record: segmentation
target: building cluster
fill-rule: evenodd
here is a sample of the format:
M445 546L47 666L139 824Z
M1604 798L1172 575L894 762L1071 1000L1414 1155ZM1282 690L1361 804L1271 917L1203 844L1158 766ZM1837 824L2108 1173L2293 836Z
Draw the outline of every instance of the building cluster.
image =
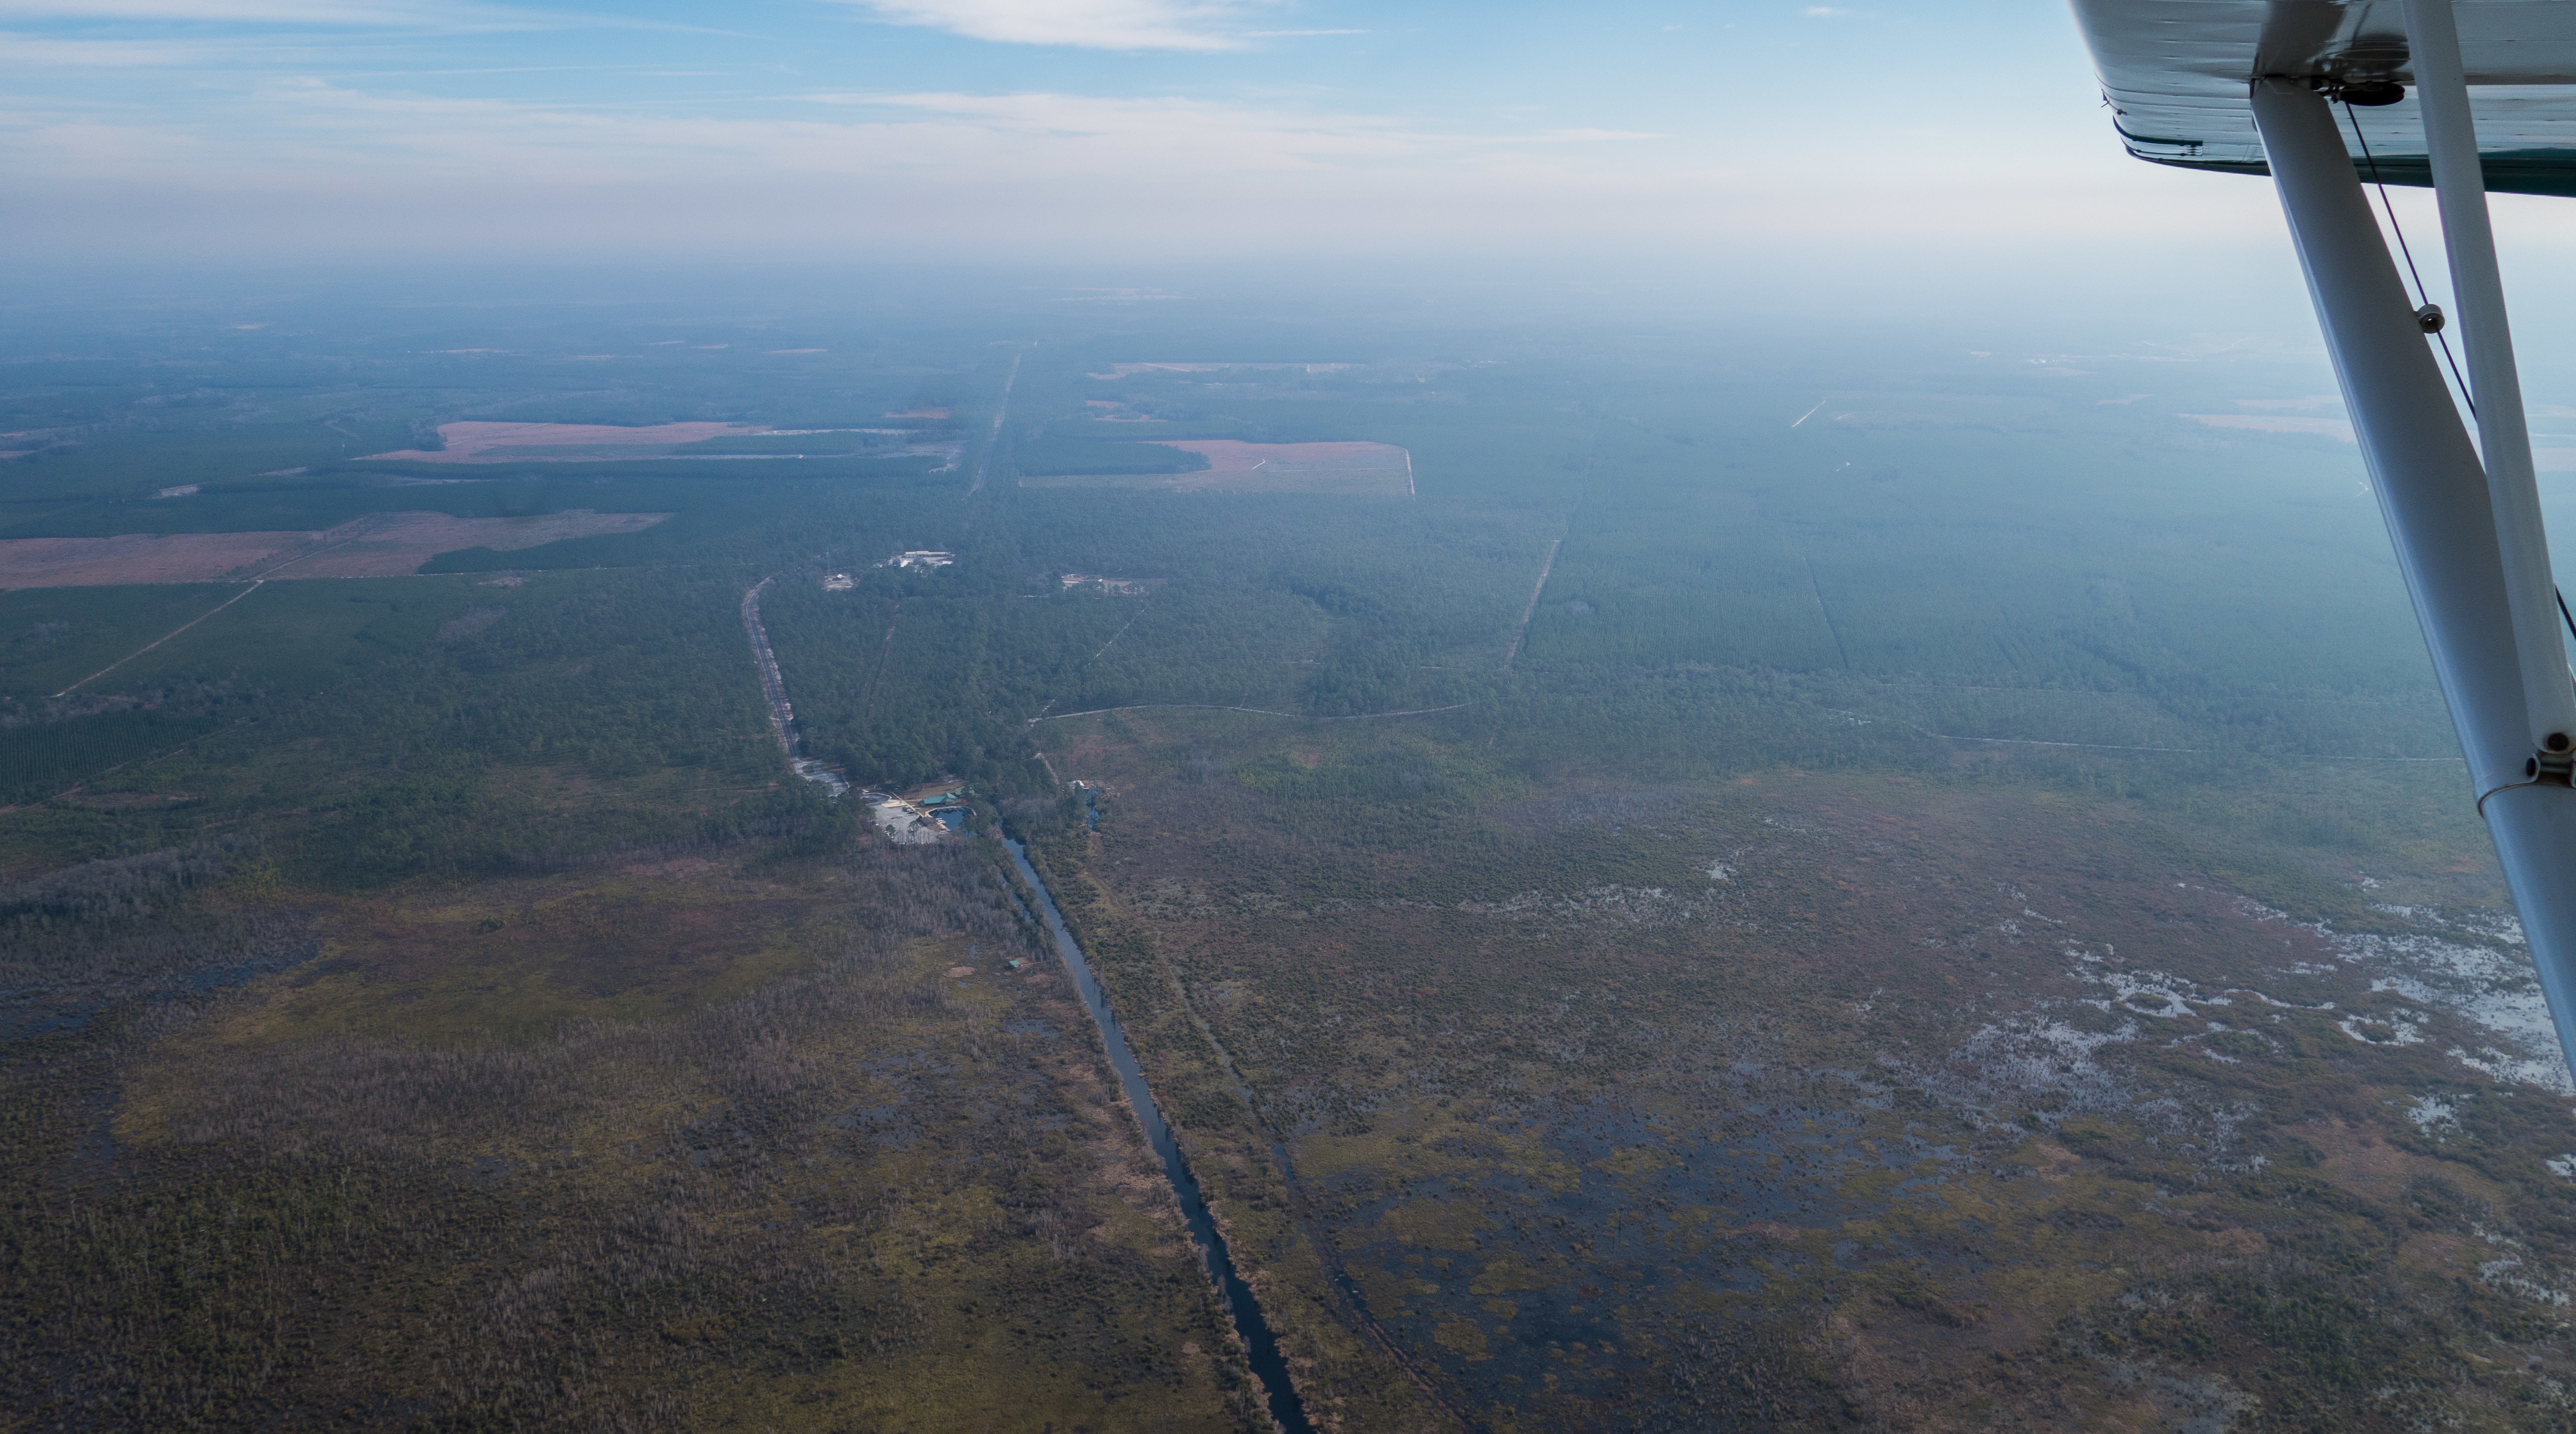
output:
M854 587L854 580L849 573L836 572L829 574L824 578L822 586L825 591L848 591Z
M953 564L956 559L952 552L932 550L908 550L880 562L877 566L929 570Z
M962 783L954 783L907 795L869 794L872 820L894 846L936 843L948 832L963 828L967 807Z

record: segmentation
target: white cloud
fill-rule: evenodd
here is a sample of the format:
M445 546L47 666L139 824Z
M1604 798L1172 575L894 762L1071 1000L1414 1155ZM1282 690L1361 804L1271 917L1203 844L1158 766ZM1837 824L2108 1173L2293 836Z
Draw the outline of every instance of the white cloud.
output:
M859 0L883 18L895 23L941 29L976 39L1023 44L1121 50L1211 51L1238 48L1243 40L1231 27L1253 5L1245 0Z
M1667 139L1669 135L1654 132L1622 131L1584 128L1547 131L1528 136L1526 142L1561 144L1650 140Z
M1834 164L1844 140L1825 134L1752 150L1721 135L1572 127L1495 130L1431 118L1288 102L951 91L774 96L759 109L525 102L400 92L312 78L262 79L195 88L185 118L85 99L85 88L0 108L0 165L18 202L0 211L0 249L79 253L189 246L372 251L587 248L786 255L847 246L854 252L1250 255L1694 245L1742 240L1805 256L1872 243L1902 213L1909 243L2011 238L2026 249L2053 236L2238 232L2250 218L2269 240L2280 221L2266 190L2105 161L2080 145L2038 150L2000 174L1972 156L1892 172Z
M107 68L197 66L219 62L233 47L162 41L66 40L0 31L0 65L24 65L51 68Z
M191 26L207 31L219 26L234 27L237 33L257 33L240 27L291 26L312 31L416 30L450 34L590 29L662 30L683 33L721 33L640 17L515 6L476 0L0 0L0 22L84 22L100 26L154 24Z

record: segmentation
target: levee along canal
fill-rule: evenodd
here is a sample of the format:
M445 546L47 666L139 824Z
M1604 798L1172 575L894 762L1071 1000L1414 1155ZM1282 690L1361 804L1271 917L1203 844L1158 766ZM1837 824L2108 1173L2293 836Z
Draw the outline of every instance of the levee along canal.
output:
M1271 1417L1286 1434L1310 1434L1312 1427L1289 1380L1279 1345L1252 1294L1239 1279L1226 1244L1214 1224L1199 1187L1153 1099L1138 1062L1100 986L1044 882L1017 840L1002 838L1015 867L1037 897L1041 917L1064 964L1072 974L1083 1005L1097 1025L1113 1069L1175 1194L1192 1240L1248 1350L1250 1366L1263 1387Z

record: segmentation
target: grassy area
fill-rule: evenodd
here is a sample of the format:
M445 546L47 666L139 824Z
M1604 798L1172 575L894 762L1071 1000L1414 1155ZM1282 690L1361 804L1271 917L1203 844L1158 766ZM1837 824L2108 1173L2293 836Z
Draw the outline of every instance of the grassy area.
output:
M783 865L731 850L540 881L334 900L257 887L264 934L245 938L247 879L158 894L208 927L195 972L222 970L239 981L212 999L165 988L160 1003L59 1011L96 1022L21 1041L9 1068L8 1399L14 1426L228 1427L248 1420L442 1427L594 1428L677 1421L705 1428L990 1427L1256 1428L1240 1360L1080 1012L1055 976L1008 973L1003 956L1037 952L975 856L947 849ZM49 943L56 989L70 967L121 964L173 928L95 914L20 925L13 939Z

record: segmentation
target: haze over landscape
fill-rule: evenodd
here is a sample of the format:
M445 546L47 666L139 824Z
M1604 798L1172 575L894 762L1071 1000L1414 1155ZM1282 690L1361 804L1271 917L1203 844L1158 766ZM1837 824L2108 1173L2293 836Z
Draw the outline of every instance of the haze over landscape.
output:
M0 0L0 236L0 842L0 1429L1628 1430L2576 1428L2576 1099L2268 184L2127 160L2068 17L2051 5L1594 7L966 0L683 5ZM2559 200L2497 199L2548 513L2576 526L2576 294ZM2398 192L2394 212L2431 254L2429 199Z

